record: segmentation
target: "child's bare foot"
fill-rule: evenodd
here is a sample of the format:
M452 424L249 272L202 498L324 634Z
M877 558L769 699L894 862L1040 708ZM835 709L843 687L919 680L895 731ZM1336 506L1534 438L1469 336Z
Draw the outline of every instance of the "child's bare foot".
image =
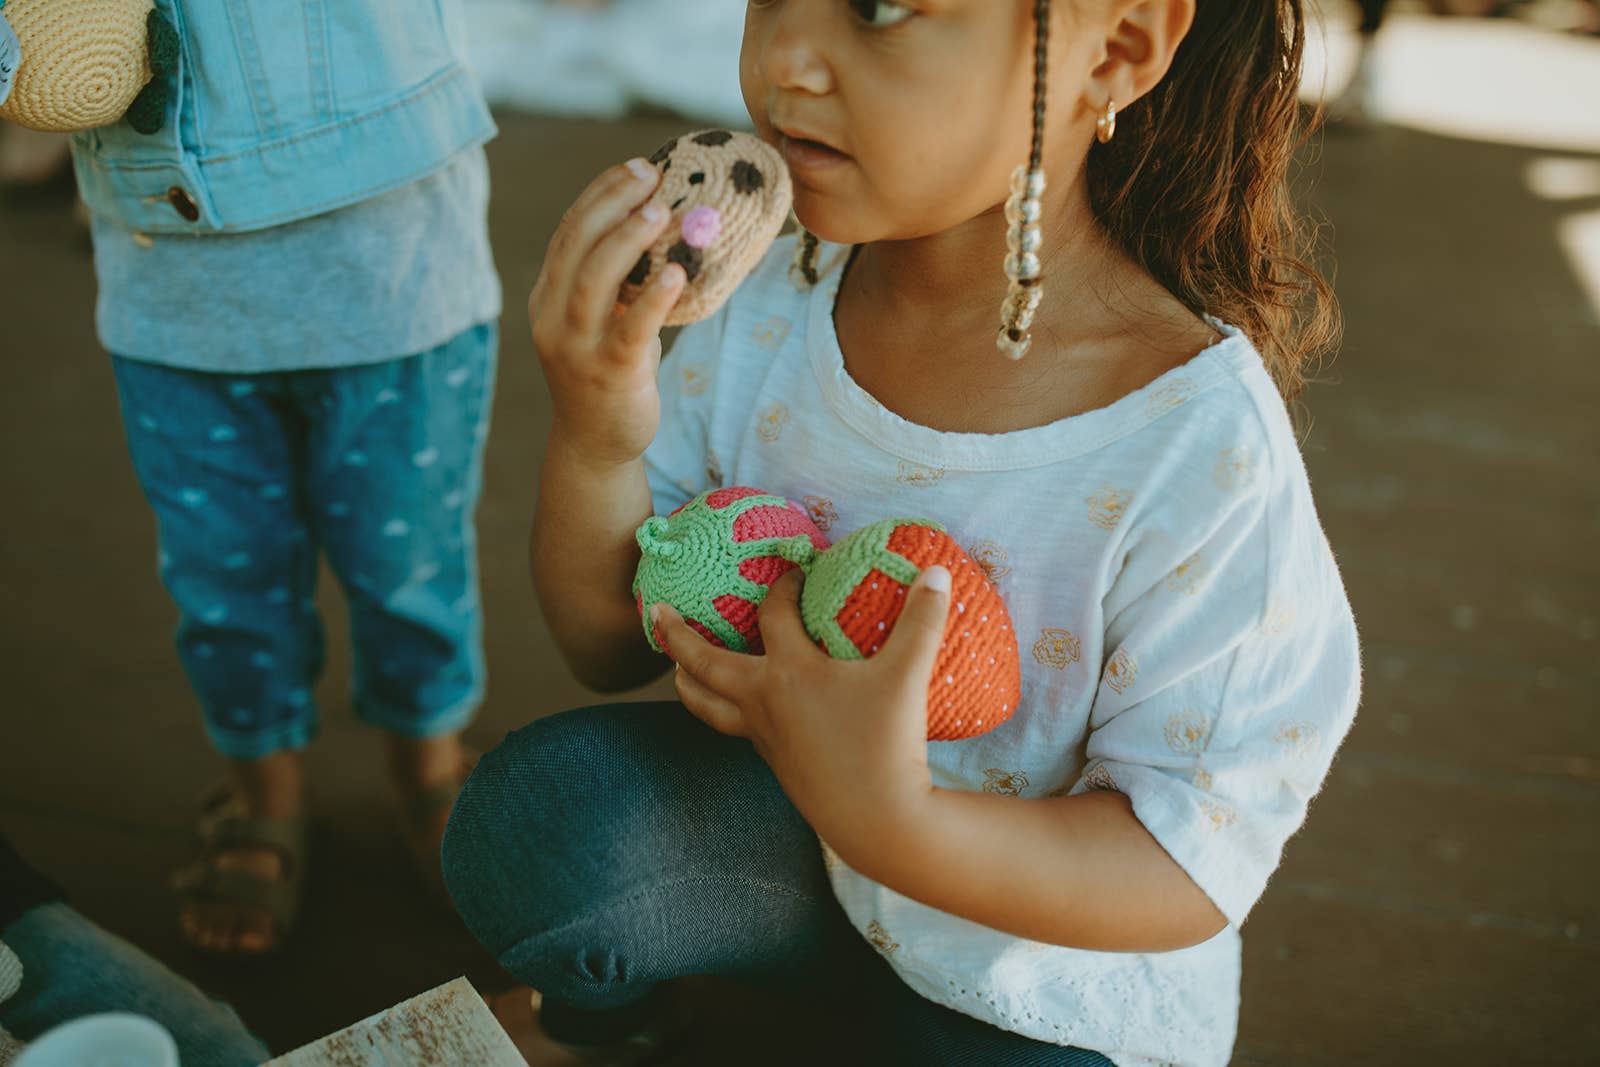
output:
M440 869L440 847L454 800L477 757L462 744L460 735L455 733L427 738L413 738L392 734L388 735L388 756L392 779L401 799L405 835L426 882L436 891L443 892L442 873Z
M279 947L292 924L305 855L304 826L303 764L298 752L281 752L260 760L233 763L231 781L202 814L201 827L204 854L174 880L184 901L179 914L180 933L192 947L211 953L242 957L258 956Z

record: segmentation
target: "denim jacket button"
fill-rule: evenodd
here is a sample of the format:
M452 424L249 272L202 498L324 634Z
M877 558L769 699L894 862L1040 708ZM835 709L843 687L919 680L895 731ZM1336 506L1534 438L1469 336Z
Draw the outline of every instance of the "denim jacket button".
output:
M197 204L189 193L180 186L172 186L167 193L167 199L177 213L186 220L192 222L197 221L200 214Z

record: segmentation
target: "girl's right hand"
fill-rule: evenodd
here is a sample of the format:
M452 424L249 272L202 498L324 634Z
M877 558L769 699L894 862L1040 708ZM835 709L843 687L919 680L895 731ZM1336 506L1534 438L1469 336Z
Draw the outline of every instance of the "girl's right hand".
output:
M660 414L656 375L661 355L660 329L687 281L683 267L670 263L627 309L618 306L618 292L630 272L667 224L671 212L662 204L648 201L660 180L660 172L646 160L636 159L605 172L590 185L567 212L552 239L539 277L528 300L534 343L554 401L553 442L583 461L607 465L631 462L642 455L655 436Z

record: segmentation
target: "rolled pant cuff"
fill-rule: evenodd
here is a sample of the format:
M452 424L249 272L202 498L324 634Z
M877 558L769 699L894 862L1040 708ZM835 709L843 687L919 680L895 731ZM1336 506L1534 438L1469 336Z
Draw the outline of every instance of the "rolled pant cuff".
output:
M234 760L258 760L282 751L305 749L314 738L318 728L315 722L292 723L266 730L238 731L221 728L208 721L205 728L215 749L226 758Z
M420 716L413 712L407 713L358 696L353 703L357 717L366 724L404 737L423 739L463 731L475 718L484 698L485 690L481 685L443 711Z

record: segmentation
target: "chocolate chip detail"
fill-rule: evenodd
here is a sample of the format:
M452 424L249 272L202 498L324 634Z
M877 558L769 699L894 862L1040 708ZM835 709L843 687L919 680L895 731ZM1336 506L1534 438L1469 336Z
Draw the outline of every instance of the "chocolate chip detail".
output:
M696 135L693 139L694 143L710 147L718 147L726 144L734 138L731 132L724 130L713 130Z
M627 277L627 283L636 286L642 286L650 275L652 264L650 255L647 251L641 257Z
M660 166L667 161L675 150L678 144L678 138L673 138L656 150L656 152L649 157L650 163Z
M755 165L743 159L734 164L731 174L734 187L738 192L748 194L759 192L763 188L764 180L761 170Z
M688 282L692 282L696 279L702 268L703 258L701 251L692 247L685 242L680 241L671 247L667 255L669 262L676 263L683 267Z

